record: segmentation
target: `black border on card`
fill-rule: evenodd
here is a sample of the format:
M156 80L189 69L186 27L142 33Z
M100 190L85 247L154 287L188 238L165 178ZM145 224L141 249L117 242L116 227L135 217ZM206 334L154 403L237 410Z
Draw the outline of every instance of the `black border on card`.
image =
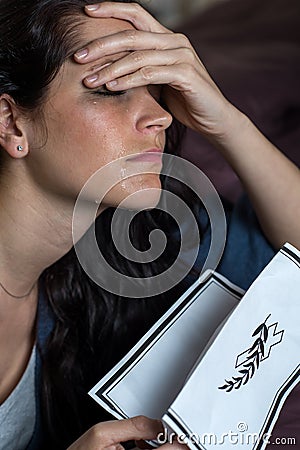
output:
M262 427L259 435L260 439L256 442L252 448L252 450L262 450L264 445L263 436L267 436L269 432L273 430L277 413L279 413L286 399L281 403L286 393L291 389L290 394L293 390L292 386L296 386L296 382L300 380L300 364L295 369L293 373L291 373L284 383L279 387L274 397L274 400L267 413L265 422ZM193 434L192 432L182 419L175 416L175 412L170 408L165 414L178 428L182 433L182 435L188 436ZM300 259L298 255L293 252L290 248L283 246L280 252L300 268ZM193 445L200 450L206 450L206 447L193 441Z
M243 295L239 291L228 285L215 273L213 271L206 280L198 285L193 290L178 306L171 314L169 314L159 327L154 330L154 331L148 338L136 351L119 369L95 394L97 396L110 408L114 409L117 413L123 416L124 419L129 417L119 408L113 407L112 400L108 401L108 399L102 394L108 389L110 385L114 383L129 366L133 364L133 363L144 350L151 345L151 343L161 332L165 327L166 329L168 325L180 312L190 301L194 297L204 288L209 286L214 280L220 285L239 299L241 299Z
M266 421L262 428L260 435L262 437L268 434L270 429L272 430L274 425L275 425L274 421L277 411L281 409L280 406L284 396L293 384L296 386L295 382L300 380L300 365L298 365L294 371L281 387L278 389L274 399L274 401L270 408ZM253 448L253 450L261 450L264 444L263 439L260 439ZM290 393L294 390L292 389ZM283 402L283 405L286 400Z
M291 260L299 267L300 267L300 257L293 252L292 250L285 246L283 246L283 248L281 250L282 253Z
M293 372L279 388L276 393L274 397L274 401L270 407L265 423L262 427L261 431L259 434L260 438L257 442L253 444L252 450L261 450L264 445L263 437L269 434L276 422L274 424L274 420L281 405L284 396L289 389L294 385L294 386L290 393L291 393L297 384L296 381L300 379L300 365L298 365ZM176 413L170 408L165 414L176 426L180 431L183 434L181 435L186 437L194 435L192 431L182 419L177 417ZM207 450L207 448L202 444L193 441L192 443L197 449L202 450ZM168 424L169 427L173 425ZM283 402L283 405L286 400Z

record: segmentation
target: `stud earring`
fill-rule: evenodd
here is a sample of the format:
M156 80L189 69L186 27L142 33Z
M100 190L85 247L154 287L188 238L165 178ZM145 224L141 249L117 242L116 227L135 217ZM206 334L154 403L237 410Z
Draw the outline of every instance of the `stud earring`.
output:
M18 152L19 151L23 151L23 146L19 145L17 147Z

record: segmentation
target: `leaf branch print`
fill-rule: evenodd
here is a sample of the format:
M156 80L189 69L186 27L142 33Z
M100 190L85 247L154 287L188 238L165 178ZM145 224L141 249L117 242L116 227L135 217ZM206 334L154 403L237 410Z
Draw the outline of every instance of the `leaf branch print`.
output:
M268 320L271 316L271 313L263 323L258 326L251 336L256 338L253 344L247 351L246 361L242 365L238 372L238 376L232 377L232 380L225 380L225 384L217 389L224 390L229 393L234 389L239 389L242 385L246 385L253 376L260 365L261 359L264 358L265 352L265 348L269 335L268 328L266 324Z

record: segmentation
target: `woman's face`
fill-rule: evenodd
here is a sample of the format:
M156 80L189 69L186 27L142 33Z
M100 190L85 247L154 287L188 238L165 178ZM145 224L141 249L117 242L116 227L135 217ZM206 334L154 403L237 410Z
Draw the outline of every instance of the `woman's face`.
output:
M44 192L74 201L84 184L98 169L115 160L122 158L122 163L114 167L120 178L135 169L141 174L121 181L105 196L102 206L116 206L129 195L138 191L145 191L139 198L132 198L126 207L150 207L155 205L159 199L158 191L150 193L144 190L151 188L160 188L161 153L151 161L150 155L134 160L133 156L138 153L156 150L163 151L165 144L165 129L170 126L172 118L159 104L159 87L142 87L129 90L120 95L108 96L105 87L97 90L87 89L82 82L85 77L92 73L93 64L81 65L74 63L71 59L66 61L53 82L43 109L44 122L40 125L46 128L46 144L41 147L32 145L28 161L28 166L34 180ZM82 48L87 43L99 37L132 28L128 22L115 19L87 19L82 27ZM125 54L118 54L98 60L97 67L121 58ZM112 177L108 170L100 177ZM97 200L95 191L90 200Z

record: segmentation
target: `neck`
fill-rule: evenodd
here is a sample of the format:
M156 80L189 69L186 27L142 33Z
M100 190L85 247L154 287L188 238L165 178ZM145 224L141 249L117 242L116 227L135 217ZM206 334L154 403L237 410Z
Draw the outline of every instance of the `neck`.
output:
M6 189L2 185L0 201L0 227L1 231L0 240L0 283L11 293L20 297L29 292L34 285L45 268L51 265L69 251L73 244L72 239L72 223L73 205L71 201L67 202L60 199L52 199L37 192L25 185L16 187L14 191Z

